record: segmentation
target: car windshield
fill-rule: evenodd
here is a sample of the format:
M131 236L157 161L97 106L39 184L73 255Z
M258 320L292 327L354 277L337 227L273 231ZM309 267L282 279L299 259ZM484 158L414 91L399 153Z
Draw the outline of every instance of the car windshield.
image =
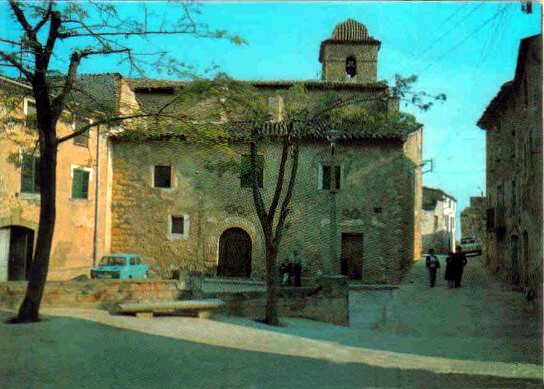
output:
M107 266L120 265L122 266L126 264L126 259L123 257L119 257L107 256L102 258L99 264L99 266Z
M475 239L473 238L464 238L466 239L462 239L461 242L462 243L474 243L475 241Z

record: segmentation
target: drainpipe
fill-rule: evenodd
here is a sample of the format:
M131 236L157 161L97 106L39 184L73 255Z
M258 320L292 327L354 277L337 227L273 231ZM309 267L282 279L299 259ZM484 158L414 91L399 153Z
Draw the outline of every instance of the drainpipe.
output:
M93 267L95 267L97 262L98 240L98 234L99 202L99 190L100 168L100 126L97 126L96 131L97 140L96 143L96 163L95 186L95 200L94 221L93 244Z

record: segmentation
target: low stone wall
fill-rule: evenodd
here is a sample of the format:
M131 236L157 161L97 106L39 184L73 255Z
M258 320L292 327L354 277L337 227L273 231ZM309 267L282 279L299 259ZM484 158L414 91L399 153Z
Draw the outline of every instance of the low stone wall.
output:
M347 280L343 277L334 278L328 277L320 280L320 285L316 287L282 287L278 289L277 298L279 316L302 318L322 321L338 325L349 326L349 304L348 297L349 291ZM265 318L266 296L266 291L254 291L253 292L215 293L198 293L194 295L205 298L220 298L227 303L220 309L220 313L232 316L239 316L259 320Z
M239 316L257 320L265 318L266 292L260 282L234 280L204 279L198 274L183 271L178 280L142 280L138 281L102 280L47 282L42 303L42 307L75 307L111 309L119 302L143 302L184 300L194 298L219 298L227 302L218 312L226 315ZM313 319L345 326L349 325L349 305L348 301L349 291L347 279L341 276L320 277L315 287L279 287L278 292L278 311L280 316ZM0 307L14 309L20 305L26 288L26 282L0 282ZM251 290L241 290L245 288L254 288Z
M42 307L53 307L57 306L68 307L102 308L109 309L119 302L128 301L172 301L180 299L189 298L191 294L178 288L178 280L143 280L139 281L103 280L88 280L86 281L48 281L46 285L42 302ZM14 309L18 307L22 301L26 288L27 282L5 282L0 284L0 307Z

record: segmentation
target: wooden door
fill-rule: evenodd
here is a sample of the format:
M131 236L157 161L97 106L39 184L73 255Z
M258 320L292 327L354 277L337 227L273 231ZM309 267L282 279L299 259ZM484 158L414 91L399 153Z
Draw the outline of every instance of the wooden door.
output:
M0 230L0 282L8 281L8 263L10 243L10 232L11 232L10 228L4 228Z
M8 267L8 280L15 281L27 280L30 268L32 257L34 232L28 228L17 226L12 226L11 230Z
M364 246L363 245L363 234L359 233L342 233L341 252L341 274L346 276L351 279L362 279Z
M238 277L249 277L251 273L251 238L245 231L239 228L232 228L225 231L220 238L219 252L218 276Z

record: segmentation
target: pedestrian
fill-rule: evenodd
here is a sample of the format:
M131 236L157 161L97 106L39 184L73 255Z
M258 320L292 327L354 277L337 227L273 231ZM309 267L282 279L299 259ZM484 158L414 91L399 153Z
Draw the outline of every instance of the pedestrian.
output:
M461 282L464 269L467 263L467 259L465 254L462 250L462 246L457 246L456 251L452 258L452 263L454 266L454 287L457 288L461 287Z
M302 262L302 257L301 259L300 255L297 250L293 251L294 262L293 266L294 282L294 286L296 287L300 287L301 285Z
M438 258L434 253L434 249L431 248L429 251L429 255L426 258L426 268L428 269L429 273L429 277L430 287L433 288L435 284L436 280L437 271L440 267L440 263Z
M454 285L455 275L453 262L453 257L454 253L450 251L446 260L445 280L447 280L448 286L448 288L452 289Z
M287 286L292 272L292 265L287 258L285 258L279 269L281 278L282 280L282 284L283 286Z

